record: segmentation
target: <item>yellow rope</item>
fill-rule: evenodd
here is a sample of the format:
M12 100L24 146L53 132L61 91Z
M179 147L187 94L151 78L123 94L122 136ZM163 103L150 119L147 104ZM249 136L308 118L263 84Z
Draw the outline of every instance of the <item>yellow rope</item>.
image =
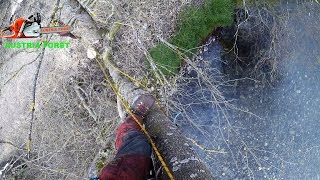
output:
M30 154L31 150L31 143L32 143L30 139L28 139L26 145L26 149L28 154Z
M128 106L124 106L126 105L120 97L121 103L125 108L126 112L128 112L133 118L147 137L150 142L151 145L158 158L167 174L170 179L170 180L174 180L174 178L170 170L167 165L158 149L155 144L150 135L145 128L139 121L133 113L131 112L129 107Z
M133 82L136 81L136 80L112 64L109 59L112 55L110 51L107 51L105 57L101 58L101 56L96 49L98 56L96 59L97 62L104 75L107 82L110 86L116 95L120 100L123 107L125 108L126 112L130 114L146 136L150 143L161 164L168 176L170 180L174 180L174 178L166 163L163 158L155 144L150 135L145 128L138 120L135 116L130 110L130 108L123 98L122 97L117 88L111 81L105 70L105 66L101 64L100 60L102 59L108 63L108 65L115 69L121 74ZM121 23L117 22L116 21L115 27L109 32L112 32L111 35L109 33L109 37L111 41L114 37L115 33L120 27ZM142 85L141 83L138 84Z
M111 82L107 75L105 71L103 70L104 75L106 80L112 89L113 91L120 100L122 105L125 109L126 112L130 114L146 136L150 143L161 164L168 176L170 180L174 180L174 178L171 172L158 149L156 146L156 145L152 138L145 128L139 121L131 111L130 108L122 97L121 95L115 86L114 83ZM98 59L97 60L97 61L101 69L104 69L102 64L100 63ZM109 65L111 64L110 62Z

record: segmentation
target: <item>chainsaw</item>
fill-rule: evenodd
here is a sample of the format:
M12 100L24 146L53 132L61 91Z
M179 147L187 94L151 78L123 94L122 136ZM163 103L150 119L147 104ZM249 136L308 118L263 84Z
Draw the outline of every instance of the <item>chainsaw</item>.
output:
M41 17L39 13L34 14L36 15L32 15L27 18L27 19L23 18L19 18L15 20L13 24L1 31L2 37L5 38L11 39L20 38L33 38L40 37L41 34L62 33L73 31L71 26L43 27L41 27ZM13 32L13 34L7 35L2 35L7 31Z

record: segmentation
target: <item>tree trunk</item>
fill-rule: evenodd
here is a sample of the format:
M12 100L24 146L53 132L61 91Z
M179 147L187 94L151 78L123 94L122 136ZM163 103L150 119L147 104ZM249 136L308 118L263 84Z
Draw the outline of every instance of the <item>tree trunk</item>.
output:
M194 151L191 144L180 132L174 123L161 111L160 107L156 104L151 110L151 112L147 115L145 124L147 130L154 139L157 146L160 152L172 173L175 179L181 180L190 179L195 179L208 180L213 178L210 172L203 162L199 159L197 155ZM109 72L113 80L118 87L121 95L129 104L132 104L132 100L138 95L146 92L138 88L130 81L119 74L114 65L108 65Z
M210 172L206 166L198 157L194 151L191 144L180 132L174 123L161 111L160 107L156 104L151 110L151 111L146 118L146 128L155 141L156 145L165 161L167 164L175 179L179 180L194 179L209 180L213 178ZM113 27L112 27L108 38L100 37L95 33L96 34L95 38L99 37L98 39L103 39L104 47L96 47L97 52L104 52L103 60L115 85L116 85L123 99L132 105L134 97L147 92L139 88L126 78L119 74L115 65L110 61L111 55L111 44L116 31ZM95 40L88 38L87 42L94 42ZM165 174L163 179L168 179ZM93 33L92 29L89 31ZM116 25L115 28L119 28Z

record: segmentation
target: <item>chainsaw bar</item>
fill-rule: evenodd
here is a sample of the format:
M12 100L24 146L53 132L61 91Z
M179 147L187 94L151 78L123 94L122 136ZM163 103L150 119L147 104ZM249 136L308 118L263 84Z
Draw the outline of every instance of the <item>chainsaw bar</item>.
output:
M40 28L40 33L43 34L57 33L64 32L69 32L73 30L74 29L70 26L64 26L62 27L44 27Z

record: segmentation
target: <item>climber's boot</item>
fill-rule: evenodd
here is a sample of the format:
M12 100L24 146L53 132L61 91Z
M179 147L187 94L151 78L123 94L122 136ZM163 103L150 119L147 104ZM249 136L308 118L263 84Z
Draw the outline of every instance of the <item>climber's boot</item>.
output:
M155 102L155 98L150 94L144 94L137 96L133 101L133 103L131 107L132 113L136 114L137 115L142 117L143 118L147 115L154 104Z

